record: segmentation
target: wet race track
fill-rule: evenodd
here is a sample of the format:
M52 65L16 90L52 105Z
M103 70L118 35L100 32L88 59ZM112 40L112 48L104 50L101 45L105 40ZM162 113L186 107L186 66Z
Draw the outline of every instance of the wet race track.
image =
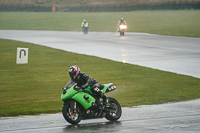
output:
M182 133L183 131L188 132L192 132L199 133L200 129L200 99L192 101L176 103L170 104L172 103L158 105L144 106L140 106L133 108L123 108L122 117L116 122L108 122L105 118L101 119L85 120L81 121L78 125L71 125L66 122L63 117L61 113L49 115L31 116L24 116L13 118L0 118L0 132L7 133L33 133L37 132L48 133L68 133L66 132L75 133L84 133L82 132L88 133L101 132L132 133L141 133L145 132L154 133L156 132L161 133L161 132L166 133Z
M80 32L49 31L30 31L8 30L0 30L0 38L9 39L32 43L72 52L96 56L121 62L139 65L153 68L161 70L168 71L200 78L200 39L198 38L177 37L154 35L142 33L127 33L124 37L120 37L118 33L110 32L105 33L97 32L92 32L87 35L84 35ZM51 115L29 116L24 116L12 118L0 118L0 132L7 133L43 132L55 133L74 132L84 132L88 133L93 132L157 132L187 132L200 132L200 99L197 100L185 102L146 106L141 106L133 108L123 108L122 117L117 122L112 123L104 119L85 120L80 122L78 125L71 125L66 122L60 113Z

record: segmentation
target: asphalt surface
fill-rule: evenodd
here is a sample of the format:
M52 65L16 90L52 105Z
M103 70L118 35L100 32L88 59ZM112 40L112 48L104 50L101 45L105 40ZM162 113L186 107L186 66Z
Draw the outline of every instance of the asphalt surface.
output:
M157 105L144 106L140 106L133 108L123 108L122 113L122 117L116 122L108 122L105 118L101 119L83 120L77 125L71 125L66 122L63 117L61 113L48 115L32 116L25 116L5 118L0 118L0 132L5 133L33 133L37 132L42 133L86 133L102 133L106 132L125 133L142 133L146 132L151 133L181 133L185 132L192 133L199 133L200 129L200 99L197 100L177 103L172 103Z
M89 32L89 34L85 35L81 32L50 31L35 31L7 30L0 30L0 38L15 40L37 44L72 52L77 53L96 56L103 58L110 59L116 61L138 65L152 68L167 71L191 76L195 77L200 78L200 70L199 72L200 64L200 38L177 37L169 36L155 35L143 33L126 33L126 35L122 37L119 36L119 33L109 32Z
M87 35L84 35L80 32L49 31L31 31L9 30L0 30L0 38L15 40L37 44L72 52L77 53L91 55L126 63L134 64L138 65L186 75L200 78L200 39L198 38L177 37L154 35L142 33L126 33L125 37L120 37L118 33L106 32L107 33L96 32L92 32ZM66 122L60 113L51 115L29 116L25 116L6 118L0 118L0 132L7 133L11 133L40 132L44 133L49 132L49 133L82 132L92 133L95 132L126 132L130 133L137 132L159 132L169 133L174 132L178 133L181 132L193 132L198 133L200 130L200 99L198 99L193 101L146 106L141 106L133 108L123 108L122 117L116 122L112 123L104 119L85 120L80 122L78 125L71 125Z

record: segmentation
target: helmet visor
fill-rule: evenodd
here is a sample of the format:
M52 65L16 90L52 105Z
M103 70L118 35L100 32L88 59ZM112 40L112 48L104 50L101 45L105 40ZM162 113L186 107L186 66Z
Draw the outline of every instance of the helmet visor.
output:
M76 79L75 78L76 73L69 73L69 74L72 79Z

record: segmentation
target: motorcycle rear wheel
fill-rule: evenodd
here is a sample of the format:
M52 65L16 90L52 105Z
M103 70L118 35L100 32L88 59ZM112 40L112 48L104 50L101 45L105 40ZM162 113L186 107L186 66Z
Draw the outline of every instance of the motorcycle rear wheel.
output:
M71 109L69 105L70 104L65 104L62 109L62 112L63 116L67 122L71 123L72 124L78 124L82 119L81 110L77 104L76 108L76 112L75 112L72 110Z
M121 107L117 100L116 100L113 98L109 98L109 103L113 105L114 105L115 108L107 112L105 118L110 121L117 121L121 116L122 112Z

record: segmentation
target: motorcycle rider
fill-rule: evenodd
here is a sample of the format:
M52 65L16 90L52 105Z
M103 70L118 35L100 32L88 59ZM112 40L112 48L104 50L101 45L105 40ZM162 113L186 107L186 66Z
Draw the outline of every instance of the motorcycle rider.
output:
M122 24L127 25L125 20L122 18L121 18L118 23L118 27L119 26Z
M82 23L81 24L81 25L83 31L84 24L88 25L89 28L89 23L84 19Z
M77 87L78 86L82 89L84 89L90 86L91 87L90 90L96 95L103 99L103 103L105 106L108 102L108 98L101 92L100 87L101 86L97 81L90 77L85 73L80 73L80 68L78 66L74 65L73 67L72 65L69 69L69 74L71 78L71 80L77 83Z
M118 23L118 28L117 29L119 32L119 26L123 24L123 25L127 25L125 20L122 18L121 18Z

